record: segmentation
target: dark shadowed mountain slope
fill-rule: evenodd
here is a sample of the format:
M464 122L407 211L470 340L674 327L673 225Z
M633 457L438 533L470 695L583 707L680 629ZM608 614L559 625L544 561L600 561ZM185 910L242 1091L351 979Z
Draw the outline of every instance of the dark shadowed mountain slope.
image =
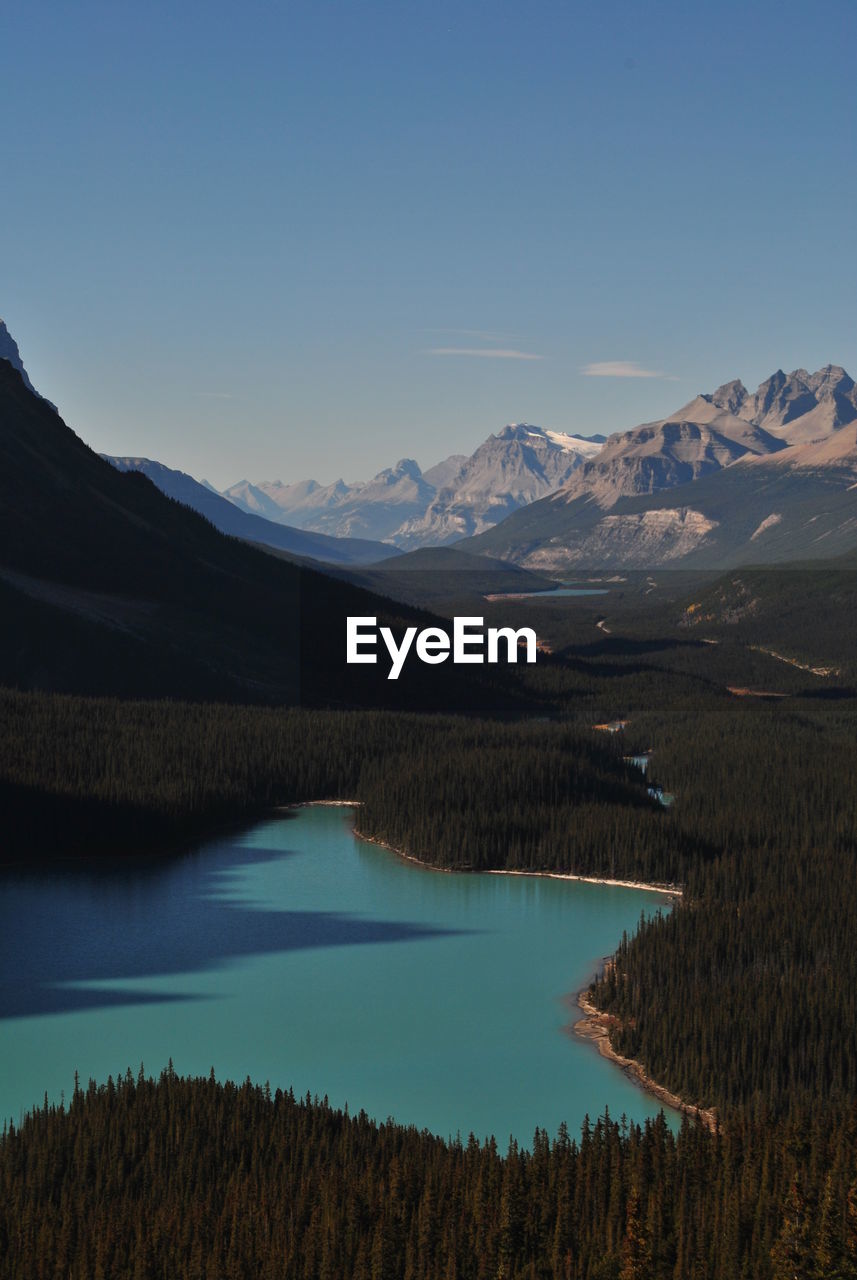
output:
M26 387L34 394L38 394L32 384L21 359L17 343L9 331L4 321L0 319L0 359L6 360L19 372Z
M709 643L736 639L807 675L805 688L817 699L854 698L857 679L857 551L821 561L798 561L781 566L736 568L711 583L699 586L683 601L676 620L683 635L704 638Z
M185 473L146 458L101 455L118 470L124 472L136 471L145 475L166 495L190 507L204 516L221 532L253 542L262 543L299 556L336 564L369 564L397 554L397 548L383 543L366 540L333 537L297 529L244 510Z
M528 594L552 591L557 585L554 580L525 570L514 564L460 550L455 546L422 548L387 559L378 565L361 568L345 567L332 569L335 574L382 595L423 608L438 609L449 614L448 603L454 603L456 613L477 614L484 610L484 597L498 594Z
M205 518L167 497L140 473L122 474L87 447L46 403L32 394L9 362L0 360L0 595L4 624L0 632L0 683L71 691L310 704L476 707L514 706L520 702L515 683L459 677L458 668L409 665L398 682L386 681L386 667L345 667L345 616L372 615L394 627L427 618L348 584L275 557L218 532Z

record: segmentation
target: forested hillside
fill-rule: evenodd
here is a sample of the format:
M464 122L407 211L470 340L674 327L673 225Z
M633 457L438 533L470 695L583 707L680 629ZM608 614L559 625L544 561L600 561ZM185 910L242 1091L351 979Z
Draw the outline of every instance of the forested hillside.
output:
M85 700L6 693L0 702L5 728L1 765L7 857L174 847L224 822L251 818L267 807L309 799L358 798L360 831L438 866L569 871L684 885L683 905L621 945L613 973L595 989L598 1002L618 1016L614 1041L659 1080L694 1101L726 1108L759 1103L785 1113L796 1099L857 1099L857 961L851 942L857 928L857 898L853 870L857 841L857 796L852 781L857 709L852 698L815 699L808 691L772 701L730 694L724 687L675 667L676 653L670 647L614 663L610 676L547 667L540 679L577 687L564 718L509 722L357 712L314 712ZM647 779L622 757L652 747ZM614 736L590 727L625 713L625 731ZM646 793L649 782L676 797L667 809ZM800 673L752 652L790 683Z
M0 1142L0 1277L132 1277L136 1280L273 1277L283 1280L449 1280L685 1280L689 1277L766 1280L852 1280L857 1274L857 1116L853 1107L816 1117L801 1112L775 1127L764 1113L735 1117L729 1129L715 1135L688 1121L676 1138L661 1118L642 1129L604 1116L577 1135L535 1133L531 1152L468 1139L449 1144L423 1132L341 1114L322 1103L254 1086L179 1079L168 1069L156 1085L141 1073L76 1092L67 1109L39 1108Z
M359 831L438 867L570 872L683 886L680 904L624 940L590 993L611 1021L613 1045L687 1100L716 1107L721 1132L623 1129L606 1121L574 1143L538 1136L531 1154L458 1146L258 1092L165 1078L157 1087L132 1080L74 1098L70 1112L41 1111L1 1141L0 1275L157 1276L223 1275L601 1277L821 1278L855 1276L857 1153L857 800L853 765L857 735L852 571L848 564L786 590L787 575L751 574L659 592L648 577L611 586L608 597L579 601L465 601L491 623L533 624L550 649L535 666L490 673L414 667L402 682L387 682L385 667L345 669L344 615L371 612L395 625L429 616L277 560L222 536L138 477L121 476L92 454L18 381L5 474L0 707L0 857L33 868L56 858L174 855L224 824L247 822L274 806L319 799L357 799ZM56 489L27 507L35 467ZM647 753L647 775L625 757Z

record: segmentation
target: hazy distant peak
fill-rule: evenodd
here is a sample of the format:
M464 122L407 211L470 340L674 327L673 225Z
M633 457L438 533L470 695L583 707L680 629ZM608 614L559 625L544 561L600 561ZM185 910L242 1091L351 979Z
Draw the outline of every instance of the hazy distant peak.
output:
M422 478L422 472L420 467L416 460L409 458L401 458L391 470L392 474L399 475L407 475L415 479Z
M223 496L227 498L240 508L248 513L276 520L279 510L276 503L261 489L246 479L242 479L231 486L223 492Z
M424 487L433 491L432 486L426 486L419 464L413 458L402 458L397 461L394 466L384 469L378 473L368 482L345 487L345 493L363 490L370 492L374 489L382 487L399 489L410 484L420 488Z
M461 469L462 465L468 460L468 455L456 454L450 456L424 471L423 476L424 480L438 490L452 482Z
M299 486L293 485L287 485L280 479L273 481L258 481L256 487L270 495L277 492L294 489ZM307 493L311 493L320 487L319 482L313 479L309 479L300 483L300 487Z

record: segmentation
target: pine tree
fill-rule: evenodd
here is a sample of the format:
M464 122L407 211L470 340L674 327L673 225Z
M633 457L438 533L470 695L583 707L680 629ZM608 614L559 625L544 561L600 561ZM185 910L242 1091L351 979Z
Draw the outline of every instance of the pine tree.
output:
M651 1260L648 1241L641 1218L639 1194L635 1183L631 1189L628 1200L625 1231L622 1241L620 1255L621 1261L620 1280L649 1280Z
M771 1251L773 1267L773 1280L812 1280L814 1268L810 1238L810 1225L806 1202L797 1172L792 1179L786 1201L783 1222L777 1239Z

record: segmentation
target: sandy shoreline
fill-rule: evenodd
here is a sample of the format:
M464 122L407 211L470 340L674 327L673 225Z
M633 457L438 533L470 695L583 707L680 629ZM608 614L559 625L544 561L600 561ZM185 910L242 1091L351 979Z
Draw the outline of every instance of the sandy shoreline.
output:
M573 1025L574 1033L593 1042L602 1056L618 1065L635 1084L667 1105L692 1117L699 1117L710 1131L714 1132L717 1124L716 1113L713 1108L703 1108L688 1102L651 1078L637 1060L624 1057L613 1048L609 1038L610 1029L617 1024L617 1018L601 1011L590 1001L587 990L578 994L576 1004L585 1016Z
M680 886L675 885L605 878L571 873L506 869L486 869L482 874L538 877L595 884L616 887L630 888L657 893L672 898L681 898L683 891Z
M357 800L315 800L313 801L295 802L295 803L277 807L283 811L307 807L351 807L356 808L360 806L361 802Z
M657 893L669 898L678 899L684 894L682 888L677 885L598 877L579 874L548 871L488 868L478 871L462 868L441 867L427 862L391 845L384 841L361 832L355 825L354 834L360 839L387 849L399 857L427 870L444 873L522 876L563 880L634 889ZM283 807L287 809L307 807L348 807L359 808L361 802L354 800L325 800L303 802Z
M381 840L362 833L355 825L354 834L360 839L387 849L398 857L428 871L448 874L517 876L535 878L546 878L565 881L573 881L615 887L629 888L658 893L665 897L676 899L681 897L683 892L680 886L656 884L626 880L613 879L566 873L509 869L492 869L474 870L466 868L441 867L427 862L401 850Z
M715 1110L701 1108L684 1100L650 1077L638 1061L623 1057L612 1046L609 1039L609 1030L616 1020L613 1016L599 1011L589 1000L587 987L575 996L568 996L569 1003L575 1003L584 1016L573 1024L568 1030L584 1039L590 1040L604 1057L618 1065L634 1084L670 1107L693 1116L699 1116L711 1131L716 1127ZM666 885L555 872L490 869L483 872L464 872L464 874L485 874L539 877L645 890L675 899L681 898L683 892L680 886ZM455 875L456 869L432 865L383 841L360 832L355 823L353 835L364 841L386 849L398 857L424 870ZM320 806L359 808L359 801L314 801L287 807L292 808Z

